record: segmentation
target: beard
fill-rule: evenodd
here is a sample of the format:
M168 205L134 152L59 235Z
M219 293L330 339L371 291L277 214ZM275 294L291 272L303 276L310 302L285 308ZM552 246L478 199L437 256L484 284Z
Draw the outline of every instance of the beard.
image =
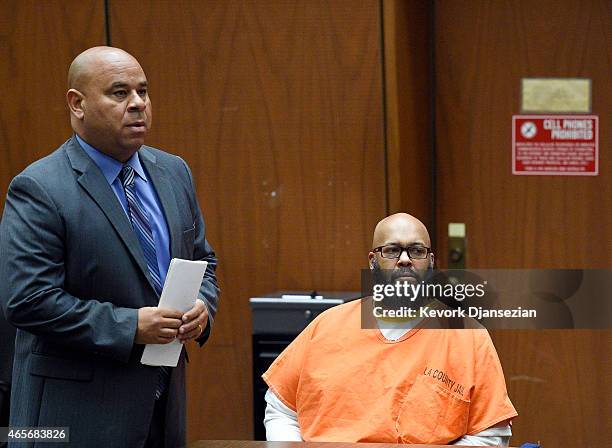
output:
M374 284L391 285L402 284L407 283L406 289L412 291L409 286L412 284L416 285L422 282L426 282L431 276L434 268L430 267L425 271L421 271L408 267L400 267L393 269L382 269L376 260L374 260L373 267L373 278ZM420 295L413 297L399 296L394 294L392 295L386 295L379 303L382 308L390 310L398 310L402 307L417 309L429 302L430 298Z

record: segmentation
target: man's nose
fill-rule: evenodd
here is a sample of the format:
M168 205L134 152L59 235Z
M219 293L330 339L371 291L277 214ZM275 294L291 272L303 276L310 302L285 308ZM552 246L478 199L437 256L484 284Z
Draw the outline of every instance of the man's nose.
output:
M402 250L402 251L398 259L397 264L401 266L410 266L412 265L412 261L409 256L407 250Z
M129 106L129 110L132 111L142 111L145 109L146 105L145 98L141 97L138 93L139 92L133 92L130 98Z

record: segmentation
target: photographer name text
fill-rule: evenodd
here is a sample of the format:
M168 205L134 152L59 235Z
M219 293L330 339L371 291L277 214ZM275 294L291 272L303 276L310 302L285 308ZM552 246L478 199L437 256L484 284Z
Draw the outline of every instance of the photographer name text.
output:
M483 318L535 318L538 312L534 309L524 309L520 307L512 309L488 309L481 307L470 306L465 309L438 309L425 306L414 308L404 306L393 309L386 309L379 306L373 307L373 315L377 318L463 318L470 317L479 320Z

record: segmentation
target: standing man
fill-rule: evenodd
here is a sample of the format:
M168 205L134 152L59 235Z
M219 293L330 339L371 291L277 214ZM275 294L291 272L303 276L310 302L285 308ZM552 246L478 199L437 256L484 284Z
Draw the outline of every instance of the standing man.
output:
M143 366L140 362L144 344L165 344L177 338L184 342L195 338L202 345L209 336L218 301L215 254L206 239L205 228L188 166L179 157L142 145L153 118L146 77L137 59L121 49L95 46L76 56L69 69L67 100L74 135L55 152L29 166L11 181L0 229L0 300L8 321L18 329L17 334L10 421L12 427L69 427L70 447L177 447L185 445L185 350L176 368ZM209 262L195 306L186 313L156 307L171 257Z

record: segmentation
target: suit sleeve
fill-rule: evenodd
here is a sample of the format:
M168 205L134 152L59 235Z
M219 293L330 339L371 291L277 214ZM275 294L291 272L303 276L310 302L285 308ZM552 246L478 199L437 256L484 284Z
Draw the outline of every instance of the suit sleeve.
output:
M15 335L16 331L14 327L9 324L6 320L3 312L0 309L0 391L8 392L10 389L14 353ZM0 404L0 413L2 408Z
M125 362L129 359L137 327L137 310L115 306L111 303L94 300L81 300L64 290L65 273L64 258L66 241L62 218L55 204L44 188L33 178L22 174L13 179L9 188L3 216L0 227L0 302L9 322L16 327L81 352L104 356Z
M220 290L217 283L216 274L217 261L216 254L206 238L205 224L199 204L196 197L195 188L191 172L185 161L181 159L184 167L187 172L190 184L189 193L189 198L192 211L194 218L195 229L194 252L194 259L208 262L207 268L200 288L199 297L204 303L207 308L209 315L207 326L197 340L200 346L204 344L210 336L217 310Z

